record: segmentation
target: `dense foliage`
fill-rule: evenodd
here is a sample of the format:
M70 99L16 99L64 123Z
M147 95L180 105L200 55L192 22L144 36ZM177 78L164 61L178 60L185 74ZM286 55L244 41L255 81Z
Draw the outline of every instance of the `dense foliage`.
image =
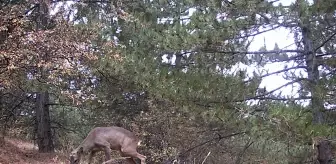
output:
M276 1L244 0L227 1L171 0L147 1L55 1L41 0L35 1L7 0L0 3L0 103L2 135L16 135L36 140L44 140L39 131L52 131L50 138L56 149L68 152L84 138L89 130L96 126L118 125L133 130L145 142L140 151L147 156L150 163L170 163L174 161L192 163L252 163L295 163L314 162L316 153L312 146L316 136L331 139L335 134L335 112L336 60L334 46L336 30L334 8L329 1L310 2L303 0L298 0L287 6L280 4ZM286 29L290 31L296 44L289 49L280 47L276 44L272 50L261 44L259 51L250 51L253 38L277 29ZM276 75L284 77L289 82L273 90L259 87L264 78L271 77ZM299 88L288 95L280 94L281 89L295 85ZM270 64L284 66L271 73L263 67ZM51 126L41 127L38 118L44 118ZM50 115L40 115L40 111L46 111ZM248 69L239 68L246 65Z

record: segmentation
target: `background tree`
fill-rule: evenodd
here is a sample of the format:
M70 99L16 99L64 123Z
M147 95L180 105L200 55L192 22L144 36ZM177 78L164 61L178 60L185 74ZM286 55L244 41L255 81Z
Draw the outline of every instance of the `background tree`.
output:
M57 97L63 93L63 90L73 90L73 80L81 75L89 75L81 70L83 65L79 63L89 59L94 61L93 54L89 47L90 45L88 41L90 35L94 35L94 31L73 26L63 18L56 15L52 19L49 13L49 2L45 1L40 1L37 3L9 1L3 4L1 12L6 13L2 18L4 24L2 24L2 33L5 37L1 46L1 57L4 59L2 75L2 85L5 94L11 90L21 89L21 94L25 97L35 97L31 103L36 103L34 113L22 113L28 115L33 114L35 118L36 131L39 150L42 152L49 152L54 150L53 139L51 132L51 121L49 111L49 106L56 103L49 100L58 101ZM56 90L54 97L50 98L49 91ZM16 110L19 107L24 108L23 106L15 105L12 110ZM81 83L88 83L84 79ZM23 101L31 100L27 98ZM71 97L75 96L72 93ZM11 25L14 23L18 25Z

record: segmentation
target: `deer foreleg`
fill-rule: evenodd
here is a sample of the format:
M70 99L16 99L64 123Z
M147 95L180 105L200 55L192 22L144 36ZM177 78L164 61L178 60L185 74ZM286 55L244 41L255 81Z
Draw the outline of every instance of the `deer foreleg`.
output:
M91 164L93 156L95 155L96 151L91 151L89 155L89 157L88 164Z
M111 160L111 150L109 146L105 146L104 150L105 154L105 161L107 161Z

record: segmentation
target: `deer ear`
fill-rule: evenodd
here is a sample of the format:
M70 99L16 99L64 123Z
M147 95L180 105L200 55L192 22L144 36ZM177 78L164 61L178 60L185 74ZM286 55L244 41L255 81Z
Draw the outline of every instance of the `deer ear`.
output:
M83 147L80 147L78 151L78 153L83 153Z

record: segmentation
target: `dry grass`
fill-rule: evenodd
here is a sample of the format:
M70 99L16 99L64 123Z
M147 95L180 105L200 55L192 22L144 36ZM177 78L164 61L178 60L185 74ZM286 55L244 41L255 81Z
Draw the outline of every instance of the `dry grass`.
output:
M36 146L32 143L31 142L18 139L6 138L4 144L0 145L0 164L47 164L45 163L52 164L64 164L68 162L65 156L58 153L39 153Z

